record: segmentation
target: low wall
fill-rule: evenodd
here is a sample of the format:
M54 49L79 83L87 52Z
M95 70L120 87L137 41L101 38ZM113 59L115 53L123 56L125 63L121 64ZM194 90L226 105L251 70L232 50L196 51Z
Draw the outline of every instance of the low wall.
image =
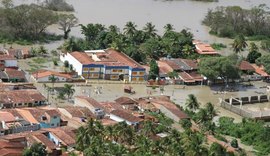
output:
M253 118L253 117L252 113L242 109L233 105L231 105L223 100L222 100L221 104L221 108L222 106L223 108L239 115L243 117L249 118Z

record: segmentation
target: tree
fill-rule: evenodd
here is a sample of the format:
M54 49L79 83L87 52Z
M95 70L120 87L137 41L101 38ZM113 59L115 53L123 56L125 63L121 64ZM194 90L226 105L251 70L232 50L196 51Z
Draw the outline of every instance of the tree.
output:
M164 35L165 34L174 30L173 25L171 24L166 24L164 27L165 31Z
M150 68L149 75L148 79L153 79L154 80L159 77L159 69L158 65L154 59L153 58L150 62Z
M152 136L156 134L154 125L153 125L152 121L145 121L143 124L143 129L142 127L141 133L142 135L150 137L148 136Z
M257 58L261 57L261 53L258 52L259 48L257 46L254 42L251 42L249 46L249 52L247 56L247 61L251 63L255 63L256 59L259 59Z
M38 55L42 55L42 56L48 53L47 49L43 46L42 45L40 46L39 47L37 50Z
M137 30L136 29L137 25L134 23L130 21L128 22L127 22L124 28L124 34L130 37L133 37L135 33Z
M64 62L64 67L67 68L69 67L69 63L66 59Z
M190 129L192 125L191 121L188 119L184 119L180 120L180 123L185 130Z
M246 42L245 37L243 35L239 35L234 39L234 43L233 41L232 47L235 53L238 53L242 51L248 46Z
M215 142L213 143L212 144L210 148L210 156L222 156L220 155L225 156L227 155L226 149L223 148L225 147L223 147L219 144Z
M40 143L36 143L32 144L30 148L25 149L23 152L23 156L47 156L47 154L46 147Z
M240 147L238 145L238 141L235 139L233 139L230 144L231 144L232 147L236 148Z
M54 86L55 82L59 80L58 77L54 76L56 75L52 75L50 76L49 77L49 81L51 81L52 85L52 89L54 92Z
M263 65L265 71L269 74L270 74L270 54L268 54L264 55L264 56L257 59L256 62L257 65Z
M189 94L188 97L188 99L186 99L186 103L185 104L187 108L193 111L197 110L199 107L199 102L197 100L196 96L193 94Z
M68 84L64 84L64 93L67 94L69 100L74 93L75 93L75 89L73 87L75 86Z
M60 28L58 29L63 30L64 34L64 39L67 39L72 27L75 27L78 23L78 19L73 15L75 14L60 14L58 18L58 23L60 27Z
M217 112L214 107L212 103L208 102L206 105L205 109L208 117L210 121L211 120L217 115Z
M147 36L151 38L151 37L155 37L157 34L156 35L157 30L155 28L155 24L154 26L151 22L147 22L149 23L146 23L145 27L143 29Z
M216 80L214 79L221 78L225 80L225 81L228 79L235 79L239 78L239 70L237 66L236 67L237 62L229 57L213 57L209 58L202 58L198 65L199 72L210 80Z
M191 46L188 44L186 44L183 48L183 50L181 50L185 53L184 54L188 56L189 55L194 51L192 46Z

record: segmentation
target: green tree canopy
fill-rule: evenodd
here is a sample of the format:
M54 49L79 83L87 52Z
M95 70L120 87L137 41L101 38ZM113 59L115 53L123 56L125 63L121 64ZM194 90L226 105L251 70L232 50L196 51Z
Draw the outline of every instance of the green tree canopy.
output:
M46 147L40 143L36 143L32 144L30 148L26 148L23 152L23 156L47 156L47 154Z
M159 69L158 65L156 61L152 59L150 62L150 68L149 75L148 79L153 79L154 80L159 77Z
M237 62L234 62L236 61L228 58L230 57L213 57L209 58L202 58L200 62L199 63L199 72L203 75L207 77L208 79L213 80L220 78L225 79L234 79L239 78L239 71L237 67Z

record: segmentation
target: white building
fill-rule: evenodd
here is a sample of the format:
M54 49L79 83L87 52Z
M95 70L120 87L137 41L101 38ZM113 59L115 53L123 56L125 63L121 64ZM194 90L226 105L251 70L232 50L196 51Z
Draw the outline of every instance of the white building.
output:
M17 67L18 65L17 64L17 60L14 56L8 55L0 55L0 66L3 70L4 67Z
M59 57L62 62L68 61L73 67L77 73L85 79L98 79L115 80L138 81L143 81L146 79L145 68L135 61L123 53L110 49L106 50L99 50L80 52L64 53Z

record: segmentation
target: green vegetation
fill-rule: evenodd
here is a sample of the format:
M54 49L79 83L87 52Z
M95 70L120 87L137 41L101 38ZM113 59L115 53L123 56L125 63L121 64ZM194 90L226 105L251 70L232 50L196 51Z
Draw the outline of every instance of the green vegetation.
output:
M257 59L261 57L262 54L258 51L259 49L255 43L251 42L249 46L249 52L247 56L247 61L251 63L255 63Z
M223 56L221 57L216 57L206 58L202 58L200 62L199 63L198 68L200 73L208 78L208 79L213 80L217 79L218 78L222 78L223 80L230 79L235 79L239 78L239 69L237 68L238 60L238 59L231 58L234 56L227 57Z
M250 10L244 9L239 6L217 7L217 8L213 10L209 10L208 13L203 21L203 24L210 27L211 29L210 33L217 35L221 37L225 37L234 38L235 36L243 34L245 36L249 37L253 37L253 39L256 39L269 38L270 34L270 32L268 28L270 27L269 19L270 17L268 13L267 6L265 5L260 5L252 8Z
M245 119L240 123L233 123L234 119L233 118L225 117L221 117L219 120L219 125L216 130L219 133L226 135L228 135L241 139L241 142L246 144L249 145L253 145L256 150L258 150L258 155L268 155L270 152L270 128L269 126L265 126L263 122L261 121L257 121L250 119Z
M30 148L26 148L23 152L23 156L47 156L47 154L46 147L40 143L36 143L32 144Z
M152 59L149 64L150 64L150 69L148 79L151 79L156 80L156 78L159 78L159 69L158 65L156 61Z
M239 53L245 49L248 45L247 44L244 36L242 35L237 35L234 40L232 44L232 47L235 53Z
M64 43L62 47L62 51L80 51L88 49L102 49L111 48L125 53L132 58L138 62L146 63L153 59L157 59L160 57L171 57L176 58L180 57L184 58L188 58L192 57L195 58L198 56L194 51L194 46L192 42L193 35L185 29L180 32L174 31L173 26L168 24L164 27L165 31L163 35L159 36L156 32L155 26L151 23L147 23L142 30L138 30L136 24L132 22L127 22L122 33L117 26L113 25L106 27L100 24L96 24L80 25L82 33L85 37L85 39L79 39L71 38Z
M50 10L57 11L74 11L74 10L73 6L69 4L64 0L44 0L43 5L46 8Z
M216 50L220 50L224 48L227 48L227 46L221 43L214 43L210 45Z
M268 55L264 55L264 56L259 58L256 60L256 64L261 65L263 65L266 72L269 73L270 73L270 54L266 54Z
M47 42L59 40L63 37L60 35L51 34L46 31L49 26L53 24L59 24L60 29L64 31L64 39L68 38L68 35L71 30L71 28L75 26L78 22L76 17L72 14L59 14L47 8L50 6L57 6L58 3L67 3L62 0L47 0L43 3L49 5L45 5L29 4L31 5L24 4L16 6L13 5L12 0L4 0L0 2L2 3L3 7L0 7L0 21L1 19L0 26L1 27L0 34L0 43L15 43L23 45L29 45L37 42Z

